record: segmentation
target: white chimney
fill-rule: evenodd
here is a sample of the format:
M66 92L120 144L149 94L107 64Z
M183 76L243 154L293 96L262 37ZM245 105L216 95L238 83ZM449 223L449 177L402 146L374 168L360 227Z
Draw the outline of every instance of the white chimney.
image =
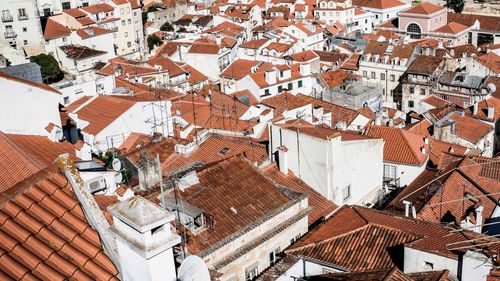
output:
M474 227L474 231L478 233L481 233L482 229L483 220L483 216L482 214L484 207L481 205L475 209L476 213L476 227Z
M310 64L301 64L300 67L300 74L303 76L307 76L311 75L311 71Z
M426 154L426 150L425 147L421 147L421 150L422 154Z
M495 108L493 106L489 106L491 107L488 107L487 115L488 119L494 119L494 112Z
M288 173L288 148L285 146L280 146L282 147L278 147L278 164L279 170L282 174L287 175Z
M221 45L222 41L222 37L220 36L216 36L216 40L215 40L217 45Z
M411 202L405 200L402 202L405 206L405 216L408 217L409 215L411 204Z
M265 72L265 79L267 84L272 85L276 84L277 81L276 72L274 69L270 69Z
M478 103L474 103L473 108L473 114L476 115L478 111Z
M429 141L428 137L424 137L424 142L425 144L429 144Z
M116 240L118 256L120 261L122 280L127 281L139 280L152 281L176 281L177 279L172 247L180 243L181 239L179 235L172 231L171 223L175 218L174 214L168 212L156 205L140 196L135 196L126 200L114 204L108 207L108 210L113 217L113 226L110 227L110 231Z

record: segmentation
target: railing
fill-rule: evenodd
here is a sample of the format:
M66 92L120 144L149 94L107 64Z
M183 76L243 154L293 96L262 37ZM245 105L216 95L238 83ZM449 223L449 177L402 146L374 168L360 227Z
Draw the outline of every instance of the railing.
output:
M13 16L11 15L2 15L2 22L13 22Z
M15 32L11 31L12 32L6 32L5 31L4 36L7 40L7 38L15 38L17 36Z
M400 186L400 180L399 178L385 177L383 179L384 184L385 184L391 189L399 188Z
M28 18L29 20L28 15L18 15L18 19L19 21L28 20Z

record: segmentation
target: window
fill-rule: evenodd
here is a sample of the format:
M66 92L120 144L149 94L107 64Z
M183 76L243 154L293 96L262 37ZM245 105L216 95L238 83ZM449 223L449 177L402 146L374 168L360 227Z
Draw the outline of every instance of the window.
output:
M350 198L351 194L351 185L349 185L343 188L343 200L344 202L348 200Z
M281 93L283 91L283 87L281 86L282 85L278 86L278 93Z
M128 19L127 22L129 25L133 23L132 22L131 19Z
M23 32L27 32L27 28L25 27L23 27L22 30Z
M270 266L271 265L273 265L278 259L278 258L280 251L280 247L279 247L275 249L269 253Z
M425 270L429 270L429 271L433 270L433 263L428 262L424 261L424 265L423 266Z
M62 40L64 43L67 42L67 38L65 37L63 37Z
M302 80L299 80L298 83L298 88L304 87L303 86Z
M51 13L50 8L44 8L43 11L44 16L46 17L50 16Z
M131 42L127 42L127 47L129 48L133 47L132 46Z
M71 3L69 2L63 2L62 4L62 8L63 10L70 9L71 9Z
M125 20L122 20L121 22L123 27L124 26L125 26L126 23Z
M254 280L257 277L258 273L258 263L255 264L246 268L245 271L245 280L248 281Z
M422 88L420 92L421 95L426 95L426 91L425 88Z
M89 6L89 3L87 2L85 2L81 4L83 5L81 6L85 7Z
M395 75L390 75L390 79L393 83L395 80Z
M385 165L384 163L384 178L391 179L396 179L396 166L390 165Z
M410 38L413 39L420 39L421 37L421 27L414 23L412 23L408 25L407 29L407 33L410 34Z
M414 87L410 87L410 93L413 94L414 94Z
M382 80L386 80L385 73L381 73L380 75L380 79Z
M282 78L284 76L284 72L282 71L280 71L280 77Z
M363 77L367 78L367 71L363 71Z
M408 102L408 106L409 108L413 108L414 106L414 101L410 100Z
M69 97L64 97L64 101L63 99L64 104L68 104L69 102Z
M127 7L126 10L127 14L131 13L130 12L130 7Z
M371 77L372 79L376 79L376 73L375 72L371 72Z
M378 19L379 18L378 15L375 15L375 18Z
M24 20L28 19L27 12L26 14L26 10L25 8L22 8L18 9L18 16L19 20Z
M123 15L124 13L124 9L122 7L120 10L120 14Z
M293 89L293 84L292 83L288 83L288 89L289 91Z
M128 35L128 32L125 32L125 36L127 39Z
M23 44L26 45L28 45L28 40L23 40Z
M266 96L270 94L270 90L269 89L265 89L265 94Z

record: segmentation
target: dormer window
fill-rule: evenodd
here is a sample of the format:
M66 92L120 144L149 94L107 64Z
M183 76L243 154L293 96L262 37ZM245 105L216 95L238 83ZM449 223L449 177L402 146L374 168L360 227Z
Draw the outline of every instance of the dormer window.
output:
M321 5L322 8L326 8L326 5L328 5L324 2L322 2Z

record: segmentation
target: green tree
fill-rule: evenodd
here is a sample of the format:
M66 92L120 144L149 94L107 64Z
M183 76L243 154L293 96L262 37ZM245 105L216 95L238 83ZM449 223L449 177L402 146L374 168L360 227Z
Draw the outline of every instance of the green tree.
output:
M40 54L36 56L30 57L30 61L35 63L39 65L41 69L41 73L43 81L48 84L54 83L60 81L64 78L64 74L62 70L61 70L57 61L53 56L45 54Z
M453 9L455 13L460 13L464 10L465 2L464 0L447 0L447 1L446 7Z
M156 35L154 34L147 36L147 42L149 51L150 51L156 46L160 46L162 44L162 40Z
M174 31L174 29L172 25L168 22L165 22L160 28L161 31L170 31L168 32Z
M148 11L142 12L142 20L143 26L147 21L147 16L149 12L154 12L159 10L156 7L152 6L151 6L146 10Z

